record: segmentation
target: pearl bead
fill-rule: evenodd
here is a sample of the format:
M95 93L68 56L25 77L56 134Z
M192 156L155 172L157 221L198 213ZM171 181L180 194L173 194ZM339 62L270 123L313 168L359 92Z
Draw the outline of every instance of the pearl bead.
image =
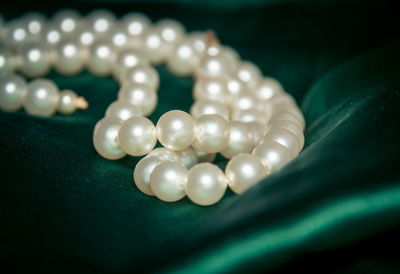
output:
M146 55L146 58L148 58L152 64L159 64L164 61L170 52L168 52L168 47L166 43L162 38L160 34L156 29L153 29L148 31L144 40L144 51Z
M23 105L27 113L32 115L43 116L50 116L54 114L57 108L58 103L59 99L58 89L56 85L52 82L48 80L44 79L36 79L28 84L27 90L27 94L24 100Z
M21 77L15 74L8 74L0 77L0 107L3 111L12 112L19 110L26 95L26 84L25 80Z
M158 88L160 80L159 81L159 76L156 70L152 67L147 64L142 64L128 69L122 72L121 82L129 82L147 85L156 89Z
M56 46L60 41L62 37L61 35L63 34L61 32L56 26L52 25L47 25L43 31L41 41L47 46L52 49L52 47Z
M91 47L90 54L88 61L88 70L93 74L97 76L105 76L110 74L112 68L112 64L116 57L116 53L114 48L109 42L105 41L99 41L94 43Z
M290 112L283 111L281 112L274 113L268 123L271 124L272 124L277 121L284 120L290 121L298 125L301 129L303 131L305 127L305 123L304 120L302 120L294 114Z
M125 100L129 102L133 105L139 107L143 115L146 116L150 115L155 109L157 104L157 95L153 88L149 86L143 84L129 83L128 82L122 86L117 97L121 100Z
M202 56L206 50L207 46L207 39L206 35L202 32L195 31L190 33L189 32L188 39L190 43L190 44L197 56Z
M47 49L43 45L39 44L30 44L23 46L20 50L20 55L21 65L20 69L22 73L31 78L40 76L44 75L48 73L50 69L50 60L49 55Z
M176 151L176 153L179 159L179 162L185 166L186 168L190 168L197 164L199 160L198 157L196 150L192 147L189 147L185 149L180 151Z
M191 115L196 119L204 115L211 114L218 114L222 116L225 120L229 120L230 114L230 112L229 108L226 104L216 101L214 101L206 99L203 99L195 101L190 110Z
M238 155L237 155L230 160L227 165L225 171L226 176L228 180L228 184L232 191L238 194L245 192L249 188L265 177L271 172L269 168L263 164L261 160L258 156L248 153L243 153Z
M262 73L258 67L252 63L250 62L244 61L240 63L239 62L236 74L240 80L247 84L247 85L250 89L254 89L262 78Z
M153 157L145 157L140 160L135 167L133 175L135 185L137 186L140 191L148 195L153 196L154 196L154 194L150 187L150 176L155 167L162 163L164 161L163 160L155 156L151 156Z
M201 163L208 162L210 163L214 161L216 157L216 154L214 153L207 153L198 149L198 148L193 147L193 148L196 152L198 158L198 162Z
M191 116L187 113L179 110L174 110L167 112L161 116L156 126L157 130L157 136L159 141L163 146L168 148L172 150L182 150L186 148L192 144L195 139L195 122Z
M192 46L192 42L187 39L187 40L180 42L174 49L172 53L167 60L167 66L170 71L175 74L182 77L190 75L194 70L199 61L199 56L195 51Z
M202 116L196 121L196 125L195 132L196 136L195 145L201 150L208 153L215 153L220 151L224 149L228 144L229 139L230 135L230 129L229 124L224 118L217 114L211 114Z
M109 106L106 111L105 116L108 117L115 117L123 121L135 116L143 116L139 107L131 104L131 103L120 100L118 100L109 105Z
M188 174L188 170L183 166L179 163L175 161L165 161L156 166L151 173L150 178L150 187L153 192L158 199L168 202L174 202L179 200L186 196L185 190L185 186L187 179Z
M226 55L222 54L220 54L216 56L204 56L201 60L197 69L196 72L197 77L205 76L212 77L217 77L230 75L233 71L233 69L231 66L231 62Z
M296 137L299 142L300 148L301 149L303 148L304 144L304 135L299 125L293 122L286 120L280 120L276 121L270 126L270 129L277 129L275 128L285 129L293 133Z
M244 123L239 121L230 121L230 134L228 143L227 147L223 150L222 149L221 153L224 157L229 159L236 155L240 153L246 153L250 152L254 148L255 142L251 128Z
M265 132L265 127L263 123L256 121L252 121L254 122L247 122L246 124L252 131L256 146L257 145L261 142Z
M131 39L131 44L132 48L137 49L141 49L144 45L144 37L147 32L150 28L150 23L151 25L150 19L146 16L140 13L129 13L122 17L121 24L122 28L126 30Z
M143 54L138 51L130 49L122 49L124 50L120 50L118 56L113 64L113 74L116 78L120 80L122 76L123 71L137 66L140 64L145 64L147 63L147 59L145 58Z
M227 81L227 89L230 95L230 97L234 98L239 96L247 92L248 90L246 86L241 80L236 77L229 77Z
M118 142L123 151L130 155L135 156L141 156L146 154L150 152L155 146L157 141L156 130L154 124L148 119L144 117L138 116L134 116L123 122L119 130L118 135Z
M62 33L66 34L70 34L74 32L78 29L81 18L80 14L74 10L68 9L63 9L54 15L52 20L52 24L59 29Z
M167 149L163 147L159 147L159 148L154 149L145 157L150 157L155 156L159 158L164 161L179 161L179 159L178 154L171 150Z
M156 27L158 30L160 34L162 39L166 42L171 44L175 44L181 40L185 34L185 30L182 24L181 25L178 21L171 19L163 19L159 21L158 21L156 25Z
M226 87L226 81L222 78L213 77L211 78L207 77L203 77L198 79L195 84L193 90L193 96L195 100L207 99L214 101L226 102L229 95L228 91Z
M277 128L267 131L267 132L263 138L263 141L270 140L274 141L286 147L294 158L300 151L300 145L298 140L295 135L291 132L285 129L281 129Z
M78 44L84 49L88 51L89 51L89 48L95 43L97 34L86 24L81 24L81 25L76 31L74 35L75 39L76 39ZM89 52L86 54L89 55Z
M280 169L282 167L292 159L292 157L288 149L282 145L274 141L266 140L260 144L254 149L253 154L261 158L262 162L267 166L273 171Z
M94 33L103 34L110 32L114 25L115 25L115 21L116 19L114 14L107 10L102 9L98 9L90 13L87 17L87 22L89 22L90 27L96 32Z
M54 66L56 70L60 73L64 75L74 75L78 73L83 69L84 63L84 59L83 52L79 45L76 41L72 40L63 40L57 47L57 54L55 60Z
M237 111L242 110L256 109L260 110L259 106L260 106L259 102L255 96L250 92L243 92L243 93L234 98L232 103L231 108Z
M74 92L70 90L65 90L61 92L60 92L59 96L58 111L63 114L70 114L76 111L76 104L77 94Z
M29 40L28 31L25 25L23 20L13 20L9 22L8 22L6 27L5 38L4 40L10 48L18 48Z
M270 77L263 77L258 84L255 90L254 91L254 95L259 99L263 101L266 101L270 99L283 93L283 88L279 82L275 79Z
M111 31L109 35L109 39L110 39L112 45L118 50L120 50L128 47L130 43L130 40L127 32L119 26L118 27L114 27Z
M239 61L240 61L240 57L236 50L235 51L232 47L226 46L224 47L223 48L223 52L229 61L230 63L230 67L232 67L232 69L234 72L237 68Z
M106 117L101 120L96 124L93 135L93 143L96 150L102 157L110 160L114 160L119 159L125 156L127 154L119 147L117 140L118 132L123 121L113 117Z
M12 60L12 56L10 51L4 48L0 48L0 76L5 75L13 71L14 64L13 64Z
M207 163L201 163L191 168L188 175L188 179L186 185L186 192L188 197L196 204L206 206L214 204L218 202L222 198L225 193L227 186L227 180L224 174L217 166Z
M47 21L45 16L39 13L35 12L29 12L23 16L23 19L25 23L28 33L32 36L39 36L44 29L45 26Z
M247 109L245 110L235 109L232 114L232 120L235 120L244 122L248 123L251 122L256 122L263 123L263 124L267 122L267 120L263 112L256 109Z

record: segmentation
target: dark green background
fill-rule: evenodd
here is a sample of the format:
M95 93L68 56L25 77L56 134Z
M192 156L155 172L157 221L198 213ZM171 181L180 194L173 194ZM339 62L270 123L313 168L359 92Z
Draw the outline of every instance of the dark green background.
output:
M57 115L50 118L36 118L21 112L11 114L0 112L0 262L10 273L31 271L40 268L43 272L86 273L149 271L163 270L186 273L269 271L297 273L302 270L321 273L398 273L400 269L399 257L400 231L399 137L400 115L400 34L397 8L388 1L278 1L256 0L216 1L178 0L168 3L161 1L126 1L78 1L67 3L13 2L11 6L3 6L1 12L8 19L21 15L25 10L36 9L50 15L61 7L74 7L85 13L96 7L111 8L119 15L129 11L143 11L154 20L166 17L178 19L190 30L214 29L223 43L233 46L243 58L255 62L265 74L278 78L301 105L307 120L306 145L300 156L280 171L265 179L243 195L238 196L229 192L219 204L209 207L198 207L186 198L178 203L165 203L141 193L132 182L132 171L138 159L128 157L119 161L108 161L98 156L92 146L91 136L94 125L103 115L106 108L116 97L118 86L111 78L96 78L85 72L71 79L52 73L50 77L62 88L73 89L88 99L91 109L68 116ZM154 122L166 110L177 109L189 110L191 102L191 80L175 78L162 66L159 70L161 79L159 107L151 117Z

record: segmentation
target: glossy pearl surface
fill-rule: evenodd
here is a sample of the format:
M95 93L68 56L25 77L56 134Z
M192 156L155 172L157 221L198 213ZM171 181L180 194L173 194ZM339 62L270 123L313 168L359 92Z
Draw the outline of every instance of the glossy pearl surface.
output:
M130 68L132 68L140 64L144 64L147 63L147 59L145 58L143 54L138 51L130 49L124 49L119 51L118 56L113 64L113 73L116 78L119 79L122 77L122 73L126 70Z
M77 94L74 92L70 90L64 90L60 92L59 96L58 111L63 114L70 114L76 111L76 104Z
M48 73L50 69L50 57L48 52L44 46L36 43L32 43L22 47L20 50L20 71L24 74L29 77L35 77L42 76Z
M267 166L273 171L280 169L282 167L292 159L292 156L287 148L280 144L274 141L267 140L263 142L256 147L253 152L256 155L261 158L262 162Z
M189 147L185 149L180 151L176 151L177 157L178 155L179 162L183 164L185 167L189 169L195 165L199 162L199 158L196 151L193 147Z
M9 74L0 77L0 109L4 111L11 112L17 111L21 108L23 101L26 95L27 89L25 80L21 77L15 74Z
M107 109L105 115L107 117L115 117L123 121L135 116L142 116L142 113L139 107L131 104L131 103L120 100L113 102Z
M146 116L150 115L155 109L157 104L157 95L155 91L152 87L142 84L131 83L127 82L128 83L124 84L119 92L118 97L121 100L127 101L133 105L139 107L143 115Z
M213 77L203 77L198 80L195 84L193 90L193 96L195 100L207 99L209 100L222 102L226 102L229 95L228 91L226 87L226 82L223 78Z
M156 89L158 88L160 80L159 81L159 76L156 70L152 67L147 64L141 64L143 65L138 65L129 69L125 70L122 74L122 75L121 79L124 83L125 81L139 84L147 85Z
M245 83L251 89L255 88L261 79L262 77L262 73L258 67L254 64L250 62L246 61L242 61L242 62L238 64L237 72L236 72L239 79Z
M11 72L12 72L14 65L12 60L12 56L10 51L4 48L0 48L0 76L7 74Z
M257 85L256 89L254 91L254 95L259 99L263 101L269 100L270 99L275 96L282 94L283 90L283 88L279 82L275 79L270 77L263 77L259 82Z
M239 121L231 121L230 124L230 133L229 140L227 146L221 153L224 157L229 159L236 155L240 153L246 153L250 152L254 148L255 142L251 128L244 123Z
M120 159L127 154L122 150L118 144L117 139L119 129L123 121L119 119L112 117L106 117L99 121L96 125L94 130L93 139L93 144L98 154L99 154L104 158L112 160Z
M163 160L158 157L154 156L150 156L152 157L145 157L140 160L135 167L133 175L135 185L138 187L140 191L148 195L153 196L154 196L154 194L150 187L150 176L155 167L163 162Z
M81 18L80 14L74 10L66 9L60 11L55 14L52 20L52 24L58 28L62 33L66 34L70 34L74 32L78 29Z
M195 134L196 136L195 145L201 150L208 153L215 153L220 151L224 149L228 144L229 139L230 135L230 126L228 122L221 116L217 114L211 114L209 115L205 115L200 117L196 122Z
M72 40L66 40L61 42L57 47L57 52L54 64L55 69L60 73L66 75L73 75L79 73L83 69L84 63L84 59L83 52L80 46L76 41Z
M116 20L114 14L107 10L101 9L99 9L92 12L88 15L87 20L88 21L91 28L98 34L104 34L110 32L114 25Z
M179 159L178 155L174 151L167 149L163 147L159 147L152 150L146 157L156 156L157 157L164 161L179 161Z
M291 121L287 120L279 120L270 125L270 129L274 129L278 128L285 129L293 133L296 137L299 142L300 148L301 149L303 148L304 144L304 135L299 125Z
M57 86L52 82L48 80L44 79L36 79L28 84L27 89L27 93L25 97L23 105L26 111L27 112L32 115L43 116L50 116L54 114L57 108L59 99L59 95Z
M270 140L274 141L286 147L290 152L293 157L297 155L300 151L300 145L298 140L295 135L291 132L285 129L277 128L273 129L271 129L267 131L263 138L263 141Z
M89 71L93 74L97 76L105 76L111 74L112 64L116 57L114 48L109 42L105 41L99 41L94 43L91 47L87 67Z
M167 64L168 69L173 73L179 76L188 76L192 73L199 61L199 57L195 51L190 40L186 40L181 42L176 46L172 52L172 54L168 57Z
M191 115L196 119L199 118L204 115L211 114L217 114L222 116L225 120L229 120L230 116L230 112L229 107L225 104L221 102L209 100L207 99L204 99L200 100L196 100L192 106L190 110Z

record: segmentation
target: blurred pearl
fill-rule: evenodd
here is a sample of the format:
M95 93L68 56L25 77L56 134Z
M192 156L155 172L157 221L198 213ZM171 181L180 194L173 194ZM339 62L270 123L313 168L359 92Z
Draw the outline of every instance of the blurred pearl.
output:
M13 73L2 76L0 79L0 109L4 111L11 112L17 111L21 108L23 100L26 95L26 81L21 77Z
M196 119L204 115L209 114L218 114L222 116L225 120L229 120L230 114L229 108L226 104L216 101L214 101L206 99L202 99L200 100L196 100L192 106L190 110L191 115Z
M143 47L144 43L144 39L145 35L149 29L151 24L150 19L146 16L140 13L129 13L122 17L121 24L122 28L127 32L131 39L131 46L135 49L140 49Z
M139 107L143 115L146 116L150 115L155 109L157 104L157 95L155 91L152 87L146 85L126 82L127 83L122 86L117 97L121 100L126 100L135 106Z
M140 64L147 64L147 60L141 52L135 50L129 49L119 50L118 56L115 62L113 62L113 74L117 79L121 79L122 75L122 73L126 70L134 67L139 65Z
M167 149L163 147L159 147L159 148L154 149L145 157L150 157L155 156L159 158L164 161L179 161L179 158L177 153L171 150Z
M163 146L172 150L182 150L186 148L192 144L195 138L195 122L191 116L187 113L179 110L173 110L168 112L167 112L161 116L156 126L157 130L157 136L159 141Z
M240 153L246 153L250 152L254 148L255 142L252 131L245 123L238 121L230 121L230 135L228 145L225 149L220 152L224 157L229 159L236 155Z
M256 88L257 84L258 84L262 77L262 73L258 67L252 63L247 61L243 61L238 64L237 72L236 73L239 79L245 83L246 83L249 88L252 89Z
M245 122L247 123L254 122L266 123L267 121L267 117L265 117L263 112L256 109L251 108L251 109L242 110L238 109L234 110L232 114L232 120L235 120Z
M242 193L268 175L271 171L268 167L264 165L259 157L255 155L248 153L243 153L238 155L237 155L230 160L227 165L225 171L226 176L228 180L228 184L232 191L238 194L242 194Z
M194 70L200 60L199 57L195 51L192 46L192 42L188 39L179 43L174 49L172 53L168 58L167 62L167 66L170 71L175 74L182 77L190 75Z
M132 105L131 103L120 100L118 100L109 105L109 106L106 111L105 116L108 117L115 117L123 121L135 116L142 116L142 114L139 107L137 106Z
M84 59L83 52L79 45L76 41L72 40L63 40L57 47L57 51L56 58L54 64L55 69L61 74L66 75L74 75L78 73L83 69L84 65Z
M44 29L42 33L42 37L41 41L46 45L51 47L56 45L60 42L62 35L61 37L61 32L58 28L53 25L47 25L45 29Z
M207 153L198 149L198 148L193 147L193 148L196 152L198 158L198 162L200 163L207 162L213 162L215 160L216 156L216 154L214 153Z
M244 110L255 109L253 110L259 109L259 102L251 92L243 92L243 93L234 98L232 103L231 108L237 111L240 110Z
M225 102L228 100L229 94L226 87L226 81L222 78L214 77L208 78L210 77L202 77L197 80L194 86L193 91L193 96L195 100L206 99L216 101Z
M269 100L273 97L283 93L283 88L279 82L276 79L268 77L263 77L258 84L255 90L254 91L254 95L259 99L263 101Z
M61 32L62 33L66 34L70 34L74 32L78 29L80 20L81 20L81 15L77 12L75 10L67 9L63 9L55 14L53 17L52 21L52 25L56 26Z
M20 66L20 71L24 74L29 77L35 77L42 76L48 73L50 69L50 60L48 50L43 45L39 44L28 44L28 45L21 47L20 54L21 65Z
M28 84L27 89L27 94L24 100L23 105L27 113L32 115L43 116L50 116L55 113L58 105L59 97L58 89L56 85L51 81L44 79L36 79Z
M159 85L159 76L157 71L151 66L147 64L142 64L126 70L122 72L121 82L125 82L126 81L134 83L143 84L147 85L154 88L154 89L158 89Z
M204 32L199 32L195 31L188 34L188 39L190 42L191 46L196 54L199 56L202 56L206 50L207 46L207 40L206 36Z
M158 30L163 40L168 43L175 44L181 40L184 37L185 33L185 29L182 24L175 20L171 19L162 19L156 23L156 27Z
M28 34L28 30L27 30L23 20L19 20L15 19L7 23L4 42L5 41L11 48L17 48L26 43L29 39Z
M134 116L123 122L120 129L118 133L118 142L123 151L133 156L141 156L146 154L150 152L155 146L157 141L156 130L154 124L148 119L144 117L138 116Z
M224 174L217 166L207 163L201 163L191 168L188 175L188 179L186 185L186 192L188 197L196 204L206 206L214 204L218 202L222 198L225 193L227 186L227 180Z
M232 47L226 46L224 46L223 49L223 54L225 54L230 63L230 67L232 67L232 69L234 72L237 68L240 58L240 57L236 50L235 51Z
M47 22L46 17L42 14L35 12L30 12L26 14L21 19L25 21L26 28L29 34L35 37L38 37L43 31Z
M119 27L114 27L109 35L109 36L111 43L117 50L122 49L128 47L130 41L128 35L128 34L125 30L118 26Z
M231 62L226 55L222 54L220 54L216 56L209 56L207 55L202 58L196 71L196 75L197 77L204 76L213 77L226 76L232 73L233 69L231 65Z
M76 111L76 104L77 94L74 92L70 90L64 90L62 91L61 91L59 96L58 111L63 114L70 114Z
M288 149L284 146L274 141L266 140L260 144L254 149L253 154L254 154L261 158L262 162L267 166L273 171L277 170L282 167L292 159L292 157Z
M155 156L151 156L153 157L145 157L140 160L135 167L133 175L134 180L135 184L139 189L142 192L148 195L153 196L154 196L154 194L150 187L150 176L155 167L162 163L164 161L163 160Z
M13 59L11 53L8 49L2 48L0 48L0 76L3 75L5 75L13 71L14 66L13 61Z
M235 77L229 77L227 81L227 89L232 98L239 96L247 92L248 90L245 84L240 80L238 78L234 76Z
M282 111L283 112L278 112L273 114L273 115L269 121L269 124L272 124L277 121L284 120L290 121L296 124L300 127L302 131L304 131L305 125L304 119L305 118L301 119L297 116L294 114L290 112Z
M105 76L110 74L113 62L114 62L116 55L114 47L109 43L105 41L100 41L95 43L91 46L90 55L88 62L88 70L93 74L97 76Z
M74 35L75 38L82 48L87 49L88 49L95 43L97 35L87 24L81 24L81 25Z
M217 114L211 114L202 116L196 121L196 125L195 132L196 136L195 145L201 150L208 153L215 153L220 151L224 149L228 144L229 139L230 135L230 129L229 124L224 118Z
M296 137L299 142L300 148L301 149L303 148L304 144L304 135L299 125L291 121L285 120L277 120L279 121L275 121L270 127L271 130L276 128L285 129L293 133Z
M256 121L252 122L246 122L247 126L251 128L255 142L256 145L258 145L261 141L264 135L266 129L265 128L264 124Z
M180 151L176 151L177 156L178 154L179 162L182 164L187 168L190 168L197 164L199 160L197 154L196 150L192 147L189 147L185 149Z
M291 132L285 129L281 129L277 128L275 129L271 129L264 135L263 140L263 141L270 140L274 141L286 147L294 158L300 151L300 145L298 140L295 135Z
M162 38L160 34L157 30L153 29L147 32L144 42L144 51L146 55L146 58L148 58L152 64L159 64L165 60L170 52L168 52L168 47L166 43Z
M185 186L187 179L188 174L188 170L184 166L179 163L175 161L165 161L156 166L151 173L150 178L150 187L153 192L158 199L168 202L174 202L179 200L186 196L185 190Z
M92 12L88 15L86 20L90 26L95 32L96 33L101 34L109 33L115 24L116 19L114 14L107 10L103 9L99 9Z
M112 117L107 117L102 119L96 124L93 135L93 143L96 150L102 157L110 160L114 160L119 159L125 156L127 154L122 150L118 144L117 139L119 129L122 124L122 120Z

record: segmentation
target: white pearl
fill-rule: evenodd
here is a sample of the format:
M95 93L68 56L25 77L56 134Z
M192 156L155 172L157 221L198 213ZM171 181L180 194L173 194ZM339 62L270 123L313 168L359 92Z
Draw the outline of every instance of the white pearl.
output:
M291 121L287 120L279 120L271 124L270 129L274 129L278 128L285 129L293 133L296 137L299 142L300 148L301 149L303 148L304 144L304 135L299 125Z
M280 169L282 167L292 159L292 157L288 149L282 145L274 141L267 140L258 145L252 153L260 157L264 164L269 167L273 171Z
M277 121L285 120L290 121L296 124L300 127L302 131L304 130L305 126L304 118L302 119L298 116L291 112L283 111L282 112L278 112L274 113L268 123L271 124L272 124Z
M259 99L263 101L269 100L270 99L275 96L277 96L283 93L283 88L279 82L275 79L270 77L263 77L258 84L255 90L254 91L255 96Z
M38 36L40 36L44 29L47 22L45 21L47 21L45 16L39 13L35 12L29 12L23 16L23 19L25 23L28 33L36 38L38 38Z
M227 180L224 174L217 166L207 163L201 163L191 168L188 175L188 179L186 185L186 192L188 197L196 204L206 206L214 204L218 202L222 198L225 193L227 186Z
M223 78L217 77L200 77L196 82L193 88L193 96L195 100L207 99L209 100L223 102L223 103L229 101L228 96L229 98L229 93L226 86L226 82Z
M259 106L260 106L259 102L255 96L250 92L244 92L242 93L233 99L232 103L231 108L237 111L242 110L256 109L260 110Z
M193 148L196 152L198 158L198 162L201 163L208 162L210 163L214 161L216 157L216 154L214 153L207 153L198 149L198 148L193 147Z
M248 91L247 87L241 80L234 76L233 77L229 77L227 80L227 89L231 97L234 98L241 95L242 94L246 93Z
M129 49L124 49L119 51L118 55L115 62L113 62L113 74L115 78L121 80L122 74L125 70L138 66L140 64L146 64L147 60L141 52L135 50Z
M174 49L171 55L167 59L167 66L170 71L175 74L182 77L189 76L194 70L200 60L198 55L192 46L192 41L188 40L181 41Z
M118 100L109 105L109 106L106 111L105 116L108 117L115 117L119 119L124 121L132 117L137 116L143 116L139 107L131 104L131 103L125 101L119 100Z
M271 171L268 167L264 165L259 157L255 155L248 153L244 153L237 155L230 160L227 165L225 171L226 176L228 180L228 184L232 191L238 194L242 193L268 175Z
M228 144L229 139L230 135L230 126L228 122L224 118L217 114L211 114L202 116L196 121L196 125L195 132L196 136L195 145L201 150L208 153L215 153L220 151L224 149Z
M263 137L266 130L266 129L263 123L256 121L252 121L254 122L246 122L247 126L251 128L255 142L256 145L258 145L261 141Z
M168 148L172 150L182 150L188 147L192 144L195 139L195 122L193 118L188 113L178 110L174 110L167 112L161 116L156 126L157 130L157 136L159 141L163 146Z
M47 50L43 45L34 43L35 44L28 44L25 46L21 47L19 54L20 54L21 65L20 70L22 73L29 77L35 77L42 76L48 73L50 69L50 59L49 54Z
M248 123L252 122L256 122L263 123L263 124L267 122L267 118L265 116L263 112L256 109L250 109L242 110L238 109L240 110L234 110L232 114L232 120L235 120L244 122Z
M131 39L131 44L132 48L136 49L140 49L143 48L144 44L144 38L147 32L150 28L150 23L151 25L150 19L146 16L140 13L129 13L124 16L123 16L121 21L121 25L127 32Z
M156 166L151 173L150 178L150 187L153 192L158 199L168 202L174 202L179 200L186 196L185 189L185 185L187 180L188 174L188 170L184 166L179 163L175 161L165 161Z
M136 164L133 175L135 185L137 186L140 191L148 195L153 196L154 196L154 194L150 187L150 176L155 167L163 162L163 160L155 156L151 156L153 157L145 157L143 158Z
M231 65L233 71L235 71L237 68L240 58L240 57L236 50L235 50L231 47L228 46L224 46L223 48L223 52L229 61Z
M93 135L93 144L98 154L99 154L104 158L111 160L119 159L125 156L126 154L120 147L118 144L117 139L119 129L122 124L122 120L112 117L107 117L102 119L96 124Z
M146 154L150 152L155 146L157 141L156 130L154 124L148 119L144 117L138 116L134 116L123 122L119 130L118 135L118 142L123 151L130 155L135 156L141 156Z
M42 34L42 38L41 40L43 43L51 48L59 43L62 37L62 33L61 32L56 26L52 25L47 25L45 29L43 30Z
M74 75L78 73L83 69L84 65L84 59L83 52L80 46L76 41L72 40L64 40L58 44L57 48L57 52L54 64L55 69L60 73L64 75Z
M52 21L52 25L53 25L59 29L62 33L66 34L70 34L77 30L78 29L81 18L80 14L74 10L68 9L63 9L55 14L53 17Z
M70 90L64 90L60 92L59 96L58 111L63 114L70 114L76 111L76 104L77 94L74 92Z
M263 138L263 141L270 140L274 141L286 147L294 158L300 151L300 145L298 140L294 134L286 129L277 128L275 129L271 129L267 131Z
M231 65L231 62L226 55L222 54L220 54L216 56L209 56L207 55L202 58L196 71L196 76L199 77L203 76L214 77L225 76L230 75L233 71L233 69Z
M5 35L5 39L4 40L10 48L17 48L25 44L29 40L28 31L25 25L23 20L17 20L15 19L7 23Z
M195 101L190 110L191 115L196 119L204 115L209 114L218 114L222 116L225 120L229 120L230 116L230 112L229 108L226 104L216 101L214 101L206 99L201 99L203 100L199 100Z
M155 156L159 158L164 161L179 161L179 158L177 153L171 150L167 149L163 147L159 147L160 148L153 149L151 152L150 151L146 157L151 157Z
M197 55L198 56L202 56L206 50L207 46L207 38L204 32L195 31L188 34L188 39L194 51Z
M168 43L175 44L181 40L184 37L185 33L185 29L182 24L175 20L171 19L162 19L156 23L156 27L160 33L161 37L164 41Z
M107 10L102 9L98 9L90 13L87 17L87 21L92 29L97 33L100 34L104 34L110 32L113 27L115 24L116 19L114 14Z
M57 86L51 81L44 79L36 79L29 83L27 87L27 94L24 100L23 105L27 113L32 115L43 116L50 116L55 113L58 103L59 99L59 95Z
M95 43L97 35L87 24L81 24L79 28L78 28L73 36L74 36L77 41L82 47L83 48L88 50L89 52L89 48Z
M0 107L3 111L12 112L16 111L20 109L25 96L27 91L26 82L23 78L15 74L8 74L0 77Z
M245 83L247 84L247 85L250 89L254 89L262 78L262 73L258 67L254 64L250 62L244 61L243 61L238 64L237 72L236 73L239 79Z
M244 123L239 121L230 121L230 135L227 147L220 152L224 157L229 159L236 155L240 153L246 153L251 152L255 145L255 140L251 128Z
M110 33L108 36L110 40L112 45L118 50L129 47L130 41L128 34L124 29L119 26L115 26L110 32Z
M0 76L5 75L13 71L14 64L13 64L11 52L8 50L4 48L0 48Z
M133 105L139 107L143 115L146 116L150 115L155 109L157 104L157 95L154 89L148 85L132 83L128 82L122 86L117 97L121 100L125 100L129 102Z
M199 160L196 150L192 147L189 147L185 149L180 151L176 151L176 153L179 159L179 162L185 166L186 168L190 168L197 164Z
M155 29L153 29L148 31L144 40L144 51L146 55L146 58L150 60L151 63L155 64L159 64L165 60L170 52L168 52L168 47L166 43L162 38L160 33Z
M111 73L112 65L116 57L116 53L114 48L109 42L105 41L99 41L94 43L91 47L90 52L90 56L88 60L88 70L93 74L97 76L105 76Z
M154 88L154 89L158 89L160 80L159 77L158 72L151 66L147 64L140 64L136 66L128 69L127 69L122 72L121 82L123 83L125 82L129 82L147 85Z

